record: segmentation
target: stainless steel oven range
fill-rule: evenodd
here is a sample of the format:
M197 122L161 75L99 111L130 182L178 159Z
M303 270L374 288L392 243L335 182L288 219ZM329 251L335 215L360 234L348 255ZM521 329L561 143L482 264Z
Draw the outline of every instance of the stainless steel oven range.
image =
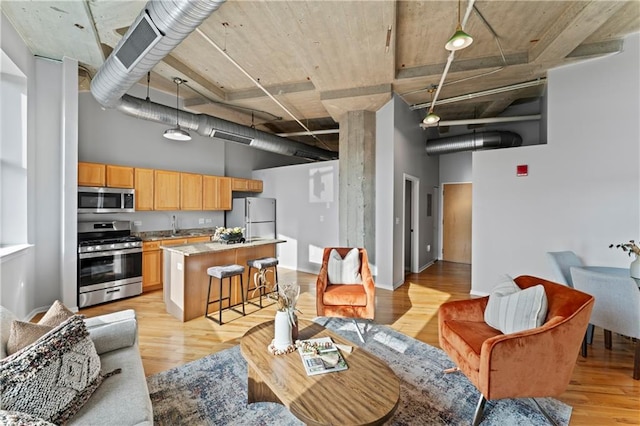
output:
M131 224L127 221L113 221L111 222L78 222L78 307L85 307L127 297L138 295L142 293L142 239L131 235Z

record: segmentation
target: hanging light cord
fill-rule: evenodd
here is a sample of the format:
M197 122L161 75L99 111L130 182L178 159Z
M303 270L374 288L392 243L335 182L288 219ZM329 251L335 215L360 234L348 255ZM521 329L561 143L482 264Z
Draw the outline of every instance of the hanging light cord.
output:
M446 65L444 70L442 74L430 107L433 108L439 96L441 89L443 85L452 62L455 56L455 51L451 51L448 57ZM475 0L469 0L465 14L462 22L462 26L465 26L468 19L472 11ZM458 15L460 12L460 7L458 7Z
M176 77L174 80L174 83L175 81L177 87L176 96L176 119L177 127L180 128L179 123L179 87L182 80L180 78Z
M152 72L148 71L147 76L147 92L146 101L150 101L150 87L149 89L150 83L150 77L151 73Z

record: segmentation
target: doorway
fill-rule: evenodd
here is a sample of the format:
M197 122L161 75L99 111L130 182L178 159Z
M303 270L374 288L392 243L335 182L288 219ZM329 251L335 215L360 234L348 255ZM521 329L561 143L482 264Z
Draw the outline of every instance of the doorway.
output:
M410 272L415 273L419 272L419 182L418 178L404 173L403 210L403 242L402 246L403 254L404 270Z
M443 184L443 238L442 257L444 261L471 264L472 220L472 183Z

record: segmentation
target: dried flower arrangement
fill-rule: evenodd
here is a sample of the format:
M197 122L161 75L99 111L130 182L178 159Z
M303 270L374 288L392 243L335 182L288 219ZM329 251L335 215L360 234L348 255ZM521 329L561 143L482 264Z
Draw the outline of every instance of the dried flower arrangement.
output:
M630 257L633 252L635 255L640 257L640 247L636 244L634 240L629 240L629 242L627 243L615 244L610 244L609 248L621 248L624 252L628 252L628 254Z

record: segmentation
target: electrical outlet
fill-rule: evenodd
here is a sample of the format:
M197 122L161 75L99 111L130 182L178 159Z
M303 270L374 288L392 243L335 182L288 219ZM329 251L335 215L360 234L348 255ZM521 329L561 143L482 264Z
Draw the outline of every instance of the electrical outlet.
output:
M324 216L322 215L320 215L319 220L320 222L324 222Z
M140 226L142 225L142 221L134 221L134 226Z
M431 246L428 244L426 248L427 248L427 252L430 252L431 250Z
M212 219L211 218L207 218L206 221L206 223L212 223Z
M205 223L205 219L204 218L200 218L198 222L199 224L203 224Z

